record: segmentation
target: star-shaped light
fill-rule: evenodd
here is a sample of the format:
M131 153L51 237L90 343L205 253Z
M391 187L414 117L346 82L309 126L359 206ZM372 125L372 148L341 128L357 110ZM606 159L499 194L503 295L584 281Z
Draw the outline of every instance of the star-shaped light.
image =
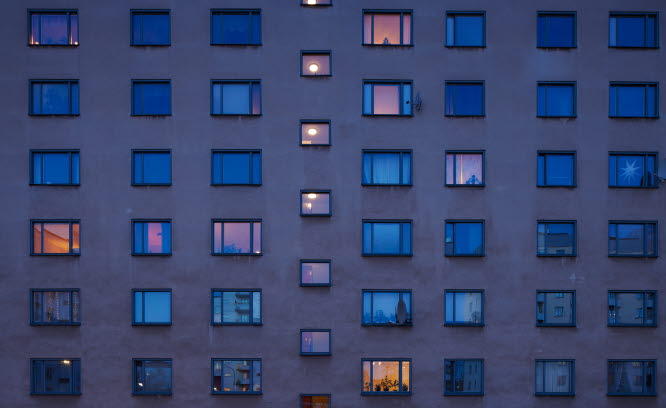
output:
M636 160L631 162L627 161L624 167L620 169L621 173L620 175L623 180L629 184L633 184L635 178L640 178L640 173L641 167L636 164Z

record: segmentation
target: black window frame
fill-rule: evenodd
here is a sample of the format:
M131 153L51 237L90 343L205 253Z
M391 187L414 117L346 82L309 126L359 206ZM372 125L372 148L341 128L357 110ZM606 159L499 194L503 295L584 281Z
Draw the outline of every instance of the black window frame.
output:
M173 178L172 149L132 149L131 151L132 155L131 160L131 186L172 186ZM136 170L137 170L136 163L136 156L140 154L141 155L154 153L162 153L160 154L169 153L169 182L165 183L160 183L138 182L135 180ZM145 179L145 169L142 169L142 173Z
M483 10L479 11L464 11L453 10L445 12L445 48L461 48L465 49L482 48L486 48L487 44L486 11ZM456 43L455 32L455 25L454 28L454 34L450 45L449 43L448 32L449 17L454 19L458 16L477 16L482 18L482 43L479 45L461 45Z
M550 150L539 150L537 153L537 181L536 186L540 188L577 188L577 151L570 151L564 150L560 151ZM554 155L568 156L572 156L572 184L548 184L547 181L548 156L556 156ZM539 177L539 161L542 156L544 164L543 167L544 171L543 184Z
M211 149L211 186L247 186L258 187L262 185L263 179L262 175L263 171L263 166L262 159L263 161L262 149ZM222 181L219 183L215 183L215 154L220 155L220 163L223 163L225 153L226 154L247 154L250 156L249 163L249 177L250 183L223 183L223 171L221 166L219 178ZM259 183L253 183L254 175L254 170L253 165L255 154L257 154L259 158Z
M361 186L398 187L411 187L413 184L413 149L362 149L361 176ZM410 178L409 183L399 183L397 184L393 183L389 184L381 183L366 183L363 176L364 166L363 164L366 159L366 154L370 155L375 154L400 154L399 165L399 179L402 180L404 172L403 159L406 154L409 158L409 170ZM372 180L372 174L368 177Z
M633 152L625 151L609 151L609 175L609 188L614 188L624 189L628 188L649 189L659 188L660 180L658 175L659 167L659 154L655 151L637 151ZM643 172L642 181L640 186L629 186L617 185L612 185L612 178L610 170L611 168L611 161L621 156L643 156ZM648 157L653 157L654 161L654 168L652 174L653 180L652 185L648 185L647 181L649 172L647 166L647 161ZM616 181L619 177L619 173L615 175ZM619 170L616 163L616 174Z
M168 396L172 395L173 391L173 359L169 358L132 358L132 395L137 396L145 395L152 396ZM170 384L169 391L165 392L156 392L138 391L136 387L140 380L137 377L137 370L136 363L139 362L144 363L149 361L152 362L168 362L170 370Z
M444 159L445 163L444 170L444 185L447 187L486 187L486 150L445 150L445 155ZM459 154L480 154L482 162L482 182L478 184L459 184L455 183L453 184L447 183L448 173L447 174L448 162L447 164L449 154L458 155ZM453 173L453 180L456 181L456 166L457 156L455 156L453 165L452 163Z
M640 81L611 81L609 84L609 112L608 117L615 119L657 119L660 117L659 106L659 82L651 81L642 82ZM612 97L614 88L627 87L641 87L645 89L645 108L644 115L640 116L626 116L617 114L619 102L619 98L616 91L615 94L616 97L614 101ZM650 116L649 114L648 99L648 91L646 90L650 87L654 87L654 115ZM612 104L616 105L615 109L616 113L614 116L612 113Z
M79 79L29 79L29 85L28 112L29 116L42 117L75 117L80 116L80 86ZM41 85L43 84L63 84L68 86L69 92L69 109L67 113L35 113L34 108L34 94L33 89L34 85ZM75 92L77 101L76 106L73 102ZM76 86L76 90L74 90L74 86Z
M263 33L262 20L262 9L242 8L237 9L233 8L210 8L210 46L234 46L238 47L255 46L261 46L262 44ZM234 43L214 42L215 34L214 15L226 15L224 14L233 15L247 15L248 19L248 43ZM253 34L252 17L254 15L259 15L259 39L252 39ZM222 30L221 26L218 30Z
M361 395L364 396L382 395L403 396L408 396L412 395L413 363L411 358L361 358ZM398 373L398 381L401 389L404 384L402 381L403 365L404 361L409 363L409 387L408 391L365 391L365 385L363 382L363 362L371 362L369 376L370 381L369 385L372 385L374 380L373 375L373 362L399 362Z
M555 119L572 119L577 118L577 81L537 81L537 118L548 119L548 118ZM547 93L549 87L570 87L572 90L572 115L552 115L548 114ZM545 92L544 101L545 104L544 109L545 114L539 114L540 109L539 106L539 89L543 88Z
M556 49L573 49L577 48L577 11L537 11L537 43L536 47L538 48L555 50ZM542 18L547 18L550 17L570 17L573 19L572 30L572 46L554 46L544 45L542 41L547 41L541 39L539 31L539 20Z
M211 314L210 323L211 326L263 326L263 321L264 308L263 299L263 293L261 288L252 288L248 289L238 288L211 288L210 309ZM248 322L224 322L223 319L224 314L223 301L223 292L239 293L237 292L249 292L249 318ZM220 292L220 316L221 321L216 323L214 319L215 313L214 306L215 292ZM254 293L259 293L259 304L260 310L259 319L258 323L253 321L254 303L254 298L253 300Z
M485 392L485 360L482 358L445 358L444 361L444 391L443 395L448 396L483 396ZM447 390L447 383L446 376L447 364L458 362L459 361L476 361L480 362L481 374L480 376L481 380L481 390L478 392L470 392L466 391L460 392Z
M77 36L79 38L80 30L80 22L78 18L78 9L37 9L31 8L27 10L28 16L27 14L28 22L27 27L28 31L27 36L27 45L33 47L78 47L81 41L71 41L72 16L77 15ZM68 44L41 44L41 41L35 43L32 37L32 16L37 14L68 15ZM40 31L40 38L41 36L41 29Z
M147 47L166 47L171 46L171 9L130 9L130 46ZM169 23L168 32L168 39L167 43L157 44L145 43L137 41L134 37L134 16L139 16L142 15L164 15L168 16ZM143 24L143 21L140 23Z
M81 236L82 232L80 219L30 219L30 229L29 233L30 241L30 256L81 256ZM42 224L42 232L43 230L43 224L69 224L69 253L44 253L44 252L39 253L35 252L34 243L34 224ZM74 252L73 243L73 224L79 224L79 245L78 252ZM42 233L41 247L43 252L44 245L43 237Z
M656 359L607 359L607 378L608 382L607 395L610 396L657 396L657 388L658 384L657 379L658 372L657 361ZM618 362L631 362L633 363L638 362L642 363L642 368L643 388L647 388L646 379L647 363L652 363L653 367L653 376L652 380L654 391L650 392L633 393L611 392L610 390L611 382L610 384L611 372L611 364Z
M609 221L608 238L608 257L625 258L659 258L658 221L638 221L616 220ZM626 224L643 225L643 254L639 255L633 255L629 254L625 255L619 254L611 254L611 230L612 226L623 225ZM648 254L647 237L647 232L646 225L654 225L654 252L652 255ZM617 246L615 251L617 253ZM617 240L617 232L616 235L615 233Z
M300 337L299 342L299 352L301 356L332 356L332 329L300 329L299 336ZM329 352L303 352L303 333L307 333L309 332L320 332L329 334Z
M535 396L575 396L575 359L535 359ZM537 391L537 377L541 375L543 379L541 383L545 385L545 365L542 373L540 374L538 367L539 363L559 363L562 362L566 362L569 367L569 375L570 391L566 392L553 392Z
M211 395L263 395L263 366L261 358L211 358ZM214 379L215 375L215 362L219 361L221 362L228 361L237 361L250 362L250 373L249 377L251 383L249 387L250 390L254 389L254 362L259 362L260 369L259 378L259 385L260 391L220 391L215 391L215 384ZM242 404L238 405L242 407Z
M413 295L411 289L362 289L361 294L361 327L413 327L413 308L412 310L413 302ZM367 293L371 294L370 302L371 320L374 315L374 293L382 293L409 294L409 318L405 323L401 324L388 322L386 323L373 323L375 322L366 323L363 316L365 307L364 300L366 292Z
M445 91L444 100L444 116L454 118L486 118L486 99L485 80L446 80L444 84ZM460 85L472 85L481 86L481 98L482 96L481 105L481 113L477 114L465 114L447 113L448 110L446 104L447 99L446 96L450 92L450 86L457 86ZM453 112L455 110L455 91L453 96L454 102Z
M131 290L131 311L132 319L131 326L171 326L173 322L173 294L171 288L136 288ZM142 319L145 320L145 292L160 292L169 293L169 315L170 319L169 322L142 322L136 321L136 304L135 293L142 293Z
M628 49L656 49L660 48L659 12L651 12L637 11L633 12L629 11L609 11L609 27L608 32L609 48ZM644 46L625 46L611 45L613 41L611 37L611 18L634 17L638 17L643 16L646 21L644 35ZM655 29L654 37L655 45L647 45L648 30L647 23L647 18L652 17L655 17L654 31ZM615 41L617 44L617 27L616 30L616 37Z
M81 395L81 387L82 383L81 372L81 358L30 358L30 379L31 384L30 388L31 390L30 395L36 396L41 395L45 396L48 395L52 396L56 395L71 396L77 396ZM36 372L35 362L60 362L70 367L70 387L72 391L64 393L56 392L39 392L36 388L36 382L35 380L37 375L44 376L44 373L40 373ZM73 383L78 377L78 387ZM78 374L75 373L75 369L78 369ZM78 392L74 390L78 388Z
M361 23L361 46L380 47L410 47L414 46L414 16L413 9L363 9L361 15L362 20ZM392 44L374 43L374 16L377 14L399 14L400 24L400 44ZM405 35L404 26L404 15L410 15L410 43L408 44L403 43L404 33ZM372 27L370 27L371 37L371 43L365 43L365 15L370 13Z
M81 172L81 157L79 149L30 149L29 154L30 155L29 160L30 164L29 171L29 179L30 177L29 185L34 186L80 186ZM77 183L72 182L68 183L36 183L34 171L35 167L35 155L38 154L44 155L45 154L64 154L69 153L69 167L70 177L69 175L70 182L74 177L74 173L73 159L75 155L78 156L78 173L77 177L78 181ZM40 165L42 173L41 178L44 179L44 165Z
M444 253L446 257L486 257L486 249L485 240L486 236L485 225L485 219L445 219L444 244ZM481 254L455 254L455 228L456 224L481 224L481 241L482 247ZM453 235L451 243L452 250L450 251L447 250L446 228L449 224L453 224Z
M655 328L658 327L658 290L608 290L608 314L607 323L608 327L651 327ZM641 294L643 299L642 300L643 305L641 315L642 313L643 324L637 324L613 322L615 318L614 314L617 303L616 294ZM649 293L653 296L653 323L645 323L648 307L646 298ZM615 297L614 301L611 304L611 296Z
M536 253L537 257L577 257L577 220L550 220L538 219L537 222L537 244ZM539 225L545 225L547 226L552 224L564 224L573 226L572 237L573 241L572 244L572 254L548 254L547 251L548 246L544 244L545 253L539 252Z
M538 327L576 327L576 290L565 289L561 290L543 290L539 289L536 291L535 308L536 313L535 318L537 328ZM546 294L551 294L556 293L571 294L571 307L572 323L548 323L546 320L547 298ZM544 311L543 316L543 322L539 322L539 297L540 293L544 295L543 307Z
M263 229L263 219L259 218L249 219L234 219L225 218L221 219L211 219L211 255L216 256L262 256L264 252ZM224 253L224 223L250 223L250 236L249 238L250 252L246 253ZM222 252L215 252L215 223L222 223L220 242L221 244ZM260 246L261 248L259 252L254 252L254 224L257 223L260 225Z
M81 297L79 288L32 288L29 290L30 312L30 326L81 326ZM70 318L69 321L63 322L58 321L54 322L36 321L35 318L34 297L36 293L42 293L44 292L68 292L70 300L69 309ZM73 293L78 293L78 312L79 318L77 322L74 319Z

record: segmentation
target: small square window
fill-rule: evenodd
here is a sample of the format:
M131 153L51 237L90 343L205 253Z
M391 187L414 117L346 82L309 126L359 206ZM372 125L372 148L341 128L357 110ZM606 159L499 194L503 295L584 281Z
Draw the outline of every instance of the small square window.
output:
M171 152L168 150L132 150L132 185L138 186L145 185L162 185L166 186L171 185L171 179L172 175L171 166Z
M131 10L131 45L142 46L170 45L170 10Z
M300 265L301 281L300 286L331 286L331 260L301 260Z
M261 359L212 359L211 365L212 373L212 379L211 390L212 394L262 394L262 363Z
M447 290L445 293L445 325L450 326L484 326L484 294L483 290Z
M133 395L172 395L172 359L133 359L132 363L133 369Z
M370 220L363 220L363 256L412 256L411 221L393 220L380 221Z
M212 155L212 185L252 185L256 186L261 185L261 151L257 150L213 150Z
M535 395L574 395L574 360L536 360L535 385Z
M231 81L212 80L212 89L211 115L261 115L261 83L257 80L235 80Z
M575 82L538 82L537 91L537 117L552 117L556 118L569 117L576 117L576 86Z
M445 256L485 256L484 235L484 221L481 220L477 221L473 220L469 221L465 220L446 220L445 245Z
M609 47L615 47L642 48L656 48L659 46L658 13L653 13L628 12L626 13L611 13L609 20Z
M375 10L363 10L364 21L364 25L363 45L380 45L384 46L397 45L407 46L412 45L412 27L411 18L412 14L410 10L395 11Z
M537 291L536 300L536 326L568 326L575 327L576 323L575 306L575 291Z
M411 299L411 290L394 291L390 290L363 290L363 308L362 325L367 326L412 326L412 317L411 310L412 304Z
M32 236L31 255L80 255L80 242L79 238L80 224L78 220L32 220L31 223Z
M657 297L657 291L609 291L608 296L608 326L632 326L655 327L657 323L656 315Z
M132 115L137 116L160 116L171 115L171 84L170 80L132 80Z
M302 394L299 396L300 402L300 408L331 408L331 394ZM310 0L315 1L317 0ZM308 1L304 0L302 1Z
M31 359L31 395L81 395L81 363L80 359Z
M261 234L261 220L213 220L213 240L212 251L213 255L262 255Z
M300 144L303 146L313 146L315 145L330 146L331 142L330 127L330 121L326 120L301 120Z
M623 395L627 396L634 395L656 396L656 360L608 360L608 395Z
M31 297L31 325L80 325L80 302L79 289L31 289L30 293Z
M576 256L576 225L575 221L539 221L537 224L537 256Z
M609 187L658 187L659 181L657 174L657 165L658 161L656 153L642 152L629 152L625 153L609 153Z
M331 51L301 51L301 76L312 76L310 77L318 76L323 77L332 75L332 62Z
M483 395L484 391L483 383L484 361L480 359L459 359L453 360L445 359L444 379L445 379L444 395Z
M411 395L411 359L393 359L389 360L373 359L362 359L362 379L363 377L362 395Z
M451 11L446 13L446 47L486 47L485 32L485 12L455 12Z
M80 173L80 155L78 150L32 150L30 153L31 166L30 167L30 185L56 185L60 186L69 185L79 185Z
M301 346L300 355L331 355L331 330L315 330L303 329L300 331L301 337L300 344Z
M656 118L659 116L658 107L658 83L610 82L610 117L639 118Z
M412 186L412 154L411 150L394 151L388 150L363 150L363 166L362 185L397 186L395 185Z
M133 325L171 325L171 290L151 289L133 289Z
M484 165L485 152L473 151L446 151L446 173L445 177L447 186L485 186L484 171L485 163Z
M66 45L75 46L79 44L78 27L78 10L28 10L30 29L28 41L30 45Z
M261 312L262 308L261 297L261 290L255 289L246 290L238 289L212 289L212 305L211 309L212 315L211 325L262 325L262 317Z
M616 257L657 257L657 222L615 222L611 221L609 224L609 256Z
M301 216L332 216L331 195L330 190L301 190Z
M537 12L537 47L542 48L576 48L576 12Z
M537 186L542 187L576 187L576 152L562 152L538 152L537 161Z
M446 85L445 116L460 116L464 117L485 116L484 99L485 101L484 90L484 82L454 81L446 81Z
M41 116L72 116L79 115L79 80L30 80L30 115Z
M133 220L133 248L132 255L171 255L171 220Z
M383 115L394 116L412 116L411 102L412 96L412 85L411 81L394 81L390 82L374 81L364 81L363 86L363 115L375 115L379 116Z
M246 10L238 9L211 9L211 45L261 45L261 10L257 9Z

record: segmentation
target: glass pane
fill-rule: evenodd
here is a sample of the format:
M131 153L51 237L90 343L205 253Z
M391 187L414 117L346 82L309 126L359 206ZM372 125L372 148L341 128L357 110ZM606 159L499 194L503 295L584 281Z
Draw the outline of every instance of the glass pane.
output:
M646 97L646 116L653 117L657 116L657 105L656 86L647 86L646 89L647 94Z
M223 153L222 168L222 180L223 184L250 184L250 159L251 154L247 153Z
M456 85L450 85L448 89L453 92L453 114L465 116L476 116L483 115L483 86L476 84L460 84Z
M171 363L166 361L143 361L143 366L142 375L138 384L141 391L148 393L167 393L171 392L171 380L172 374Z
M476 324L480 324L483 322L482 317L482 294L473 292L459 292L455 293L455 303L454 307L455 313L455 323Z
M363 391L366 392L372 392L373 390L371 379L371 370L372 362L368 361L363 361L362 363L363 379Z
M330 284L330 263L326 262L305 262L301 264L301 280L303 284Z
M373 223L372 249L372 253L377 254L400 254L400 224L394 223Z
M146 253L153 253L157 254L162 253L170 253L171 249L170 240L171 242L171 227L170 223L164 222L151 222L149 223L144 223L146 231L146 240L147 244L145 248Z
M246 44L250 43L250 26L249 28L250 21L248 13L242 13L238 14L222 14L222 43L227 44Z
M643 224L617 224L617 235L616 242L618 255L643 255L644 253Z
M564 186L573 185L573 155L561 155L553 154L545 156L546 164L546 185Z
M70 41L73 44L78 45L79 41L78 30L78 14L74 13L70 15L70 32L71 36Z
M612 305L611 310L614 318L612 323L619 324L644 325L644 297L643 293L637 292L616 292L614 295L614 305Z
M483 184L483 154L447 154L447 160L455 162L455 168L452 168L451 183L449 184L464 185L478 185ZM455 175L455 180L452 179Z
M561 117L572 116L574 115L573 101L574 97L574 90L573 86L545 85L540 86L546 88L546 101L545 116Z
M253 230L253 251L256 255L257 254L261 253L262 248L261 233L261 223L259 222L254 222L252 226Z
M540 47L571 47L575 46L574 31L574 16L564 15L543 15L539 17L538 36L539 36L538 41Z
M574 319L573 310L573 293L567 292L560 292L558 293L545 293L545 302L544 315L545 323L550 324L573 324Z
M402 370L402 386L401 391L403 392L407 392L411 391L410 386L410 362L408 361L403 361L401 362Z
M401 158L402 156L402 184L407 184L405 185L411 184L411 154L409 153L402 153Z
M43 180L43 184L70 184L70 153L44 153L40 155L42 158Z
M617 116L636 117L642 117L646 115L645 96L645 86L616 86L617 102Z
M329 127L329 123L302 123L301 128L301 144L310 144L314 145L323 144L330 144Z
M568 393L572 391L571 382L571 363L566 361L539 361L537 364L537 387L536 392L545 393Z
M252 292L253 306L253 315L252 317L253 323L261 323L261 293L259 292Z
M261 392L261 362L259 361L253 361L252 364L252 370L253 380L252 378L253 386L253 392Z
M303 75L331 75L330 64L330 54L308 54L304 53L302 56L302 66L301 68Z
M641 47L646 46L645 37L645 16L622 16L616 18L617 41L615 46L624 47Z
M368 179L370 184L400 184L400 153L370 153L365 155L368 159L369 166L364 166L364 170L369 170L371 174L365 174L363 179Z
M148 115L165 115L170 114L170 84L166 83L139 83L135 85L135 92L140 92L141 97L139 106L135 106L135 114Z
M71 114L69 93L70 91L69 84L65 83L43 83L41 86L41 109L38 113L47 115L52 114Z
M373 44L392 45L397 45L401 44L401 32L400 28L401 24L400 18L400 14L375 13L374 16L374 28L373 32L374 36Z
M656 225L652 224L645 224L646 234L646 256L654 256L656 253Z
M302 193L301 195L302 209L301 207L302 214L307 215L326 215L330 214L330 193L319 193L311 192L309 193Z
M64 45L69 44L68 23L68 16L65 14L41 14L41 45Z
M373 87L373 113L376 115L388 114L395 115L400 114L400 90L399 85L385 85L375 84Z
M455 15L455 46L483 46L483 26L484 20L483 16L465 15Z
M373 99L372 101L373 93L373 84L364 84L363 89L363 113L367 115L373 114L372 108L373 104Z
M224 222L224 244L223 253L242 253L244 254L251 253L250 242L250 223L246 222Z
M261 154L259 153L252 153L252 184L261 184Z
M243 323L248 324L250 321L250 304L251 292L223 292L222 297L222 308L223 312L222 321L225 323Z
M70 223L64 223L60 224L54 223L43 223L43 249L42 253L57 254L65 254L70 253Z
M640 361L611 361L609 364L608 393L633 393L654 392L654 370L648 370L644 374L644 363ZM649 378L644 378L646 373Z
M454 246L456 255L483 255L483 240L482 238L483 228L481 223L457 223L455 226Z
M330 332L319 332L317 331L307 332L303 331L305 332L301 332L301 353L330 353Z
M171 292L144 292L144 323L171 323Z
M374 324L406 324L411 323L411 294L402 292L372 292L372 309L371 322Z
M222 99L222 109L224 114L250 114L250 101L249 84L223 84Z
M377 392L399 392L400 390L399 386L400 362L396 361L373 361L372 364L373 371L372 378L372 391Z
M411 84L402 84L402 100L401 102L402 106L402 110L401 114L407 115L411 115L412 111L411 106Z
M403 14L403 25L402 40L402 44L407 45L411 44L411 14L407 13Z
M546 224L539 224L540 229L538 233L538 241L540 242L539 253L541 255L573 255L574 251L574 225L569 223L550 223Z
M134 33L135 33L134 41L139 44L156 45L164 45L169 44L170 38L170 16L167 14L160 14L146 13L148 14L136 15L133 17L140 19L139 35L136 36L137 31L136 20L135 21Z
M402 243L401 254L411 254L411 223L401 223L402 239Z
M150 153L145 152L137 154L142 156L143 176L143 180L137 182L151 184L167 184L171 182L171 157L170 153L164 152L156 153L158 152Z
M143 293L145 292L134 292L134 321L138 323L142 323L144 322L143 313Z
M252 104L252 113L253 115L257 115L261 114L261 84L259 83L254 83L250 86L252 86L252 98L251 96Z

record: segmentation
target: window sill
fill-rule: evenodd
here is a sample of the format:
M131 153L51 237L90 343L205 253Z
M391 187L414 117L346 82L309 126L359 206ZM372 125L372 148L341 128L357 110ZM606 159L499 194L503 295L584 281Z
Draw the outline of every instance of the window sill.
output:
M305 214L301 213L300 215L301 217L310 218L328 218L332 217L332 213L324 214Z
M444 323L444 326L447 327L485 327L485 323L476 324L468 323Z
M362 256L365 257L411 257L414 255L412 254L378 254L366 253L362 253Z
M167 187L172 186L172 183L131 183L132 186L139 187L146 187L150 186L163 187Z
M362 43L362 46L367 47L373 47L380 48L384 47L387 48L404 47L409 48L407 47L412 47L415 45L413 44L380 44L366 43Z
M301 352L300 355L303 356L330 356L333 354L331 353L313 353Z
M67 184L43 183L29 183L30 186L44 186L49 187L47 186L62 187L79 187L80 185L80 183L74 184Z
M134 253L134 252L130 255L135 256L141 257L145 256L149 257L153 256L158 257L165 257L172 256L172 254L171 252L167 253Z
M170 392L155 392L151 393L145 392L146 393L140 392L133 392L132 395L135 396L170 396L173 394Z
M460 258L478 258L485 257L485 254L481 254L477 255L473 254L445 254L445 257Z
M611 119L648 119L652 120L659 119L659 115L655 116L615 116L609 115L608 117Z
M363 392L362 390L361 395L364 396L410 396L413 394L410 392L393 392L389 391L383 392Z
M361 326L364 327L411 327L413 326L412 322L408 322L410 323L399 324L395 323L362 323Z
M535 256L542 258L574 258L578 255L574 254L567 255L551 254L538 254Z
M365 183L360 184L365 187L411 187L414 185L412 184L377 184Z
M214 256L229 256L256 257L261 256L264 254L262 253L220 253L212 252L211 255Z
M81 324L80 322L57 323L44 323L32 322L31 321L30 326L36 326L34 327L41 326L73 326L77 327L82 325Z
M454 48L465 49L483 49L487 48L487 45L483 44L484 45L457 45L453 44L455 45L445 45L445 48L456 49Z
M172 326L172 324L171 322L167 323L142 323L132 322L132 326Z
M486 186L484 182L483 184L445 184L446 187L461 187L478 188L482 188Z
M363 113L362 116L367 117L413 117L413 114L373 114Z
M79 257L80 255L80 253L31 253L30 256L39 256L37 257L46 256L66 256Z
M225 323L211 322L210 325L213 326L262 326L264 322L256 323Z
M484 396L484 394L483 392L479 393L456 393L446 392L442 395L447 396Z
M250 184L241 184L221 183L211 183L210 186L215 187L223 187L227 186L234 187L243 186L254 187L258 187L262 185L262 183Z
M256 392L252 391L254 392L211 392L211 395L261 395L264 393L260 391L258 392Z
M577 186L576 184L570 185L538 185L537 183L537 187L540 188L576 188Z
M28 43L26 44L30 47L39 48L48 48L52 47L61 48L74 48L79 47L80 44L38 44Z
M259 117L263 115L261 113L257 114L247 114L239 113L223 114L225 113L219 114L215 113L211 113L210 116L213 117L219 117L217 118L226 117Z
M305 287L330 287L333 285L329 283L325 284L316 284L300 283L300 285L298 286Z
M572 392L568 393L553 393L539 392L535 392L534 396L556 396L571 397L575 396L575 393Z
M303 144L305 143L299 143L299 146L304 147L330 147L331 145L330 143L326 144L319 144L309 143Z
M301 77L308 78L328 78L333 76L332 73L330 74L315 75L309 74L300 74Z

